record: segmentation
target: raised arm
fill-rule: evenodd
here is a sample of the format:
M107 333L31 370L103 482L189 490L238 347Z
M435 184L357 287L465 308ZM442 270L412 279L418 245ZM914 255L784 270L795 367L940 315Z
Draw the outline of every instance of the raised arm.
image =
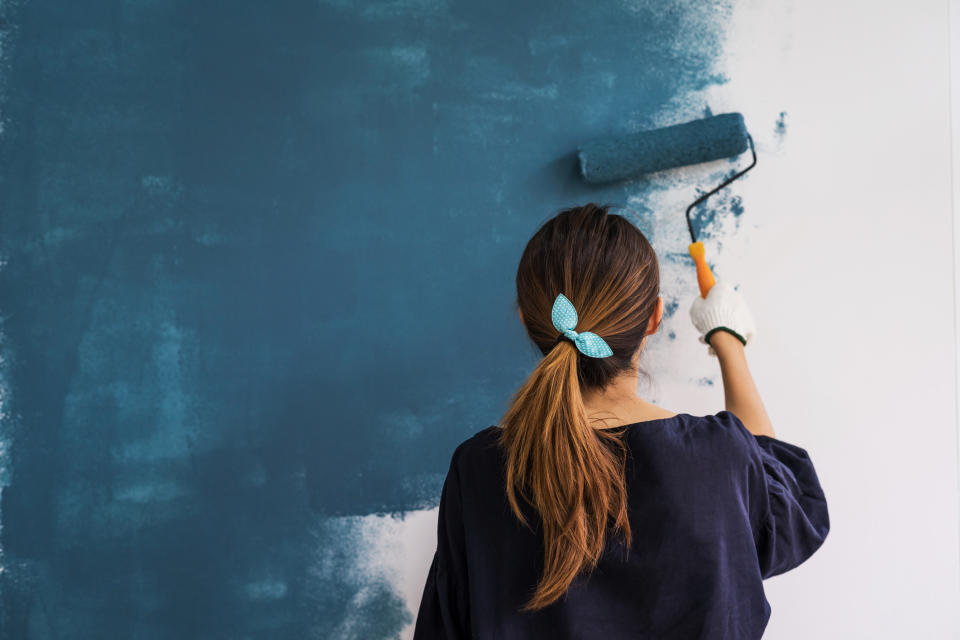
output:
M726 410L736 415L752 434L775 437L774 431L748 367L745 355L745 346L756 332L754 320L748 306L741 295L731 284L718 279L704 298L697 296L690 307L691 320L700 333L699 340L708 346L708 353L719 358L724 388Z
M726 331L717 331L710 337L709 342L716 352L720 365L724 390L726 410L735 414L749 431L756 435L766 435L770 437L776 437L775 433L749 369L745 353L745 347L740 340Z

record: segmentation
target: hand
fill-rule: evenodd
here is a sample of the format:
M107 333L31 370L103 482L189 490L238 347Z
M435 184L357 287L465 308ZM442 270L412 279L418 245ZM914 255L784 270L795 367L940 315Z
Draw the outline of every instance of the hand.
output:
M725 330L735 336L745 345L757 333L752 315L741 295L730 284L718 279L705 298L697 295L690 307L690 318L700 334L697 340L708 345L708 355L717 356L716 350L708 341L716 331Z

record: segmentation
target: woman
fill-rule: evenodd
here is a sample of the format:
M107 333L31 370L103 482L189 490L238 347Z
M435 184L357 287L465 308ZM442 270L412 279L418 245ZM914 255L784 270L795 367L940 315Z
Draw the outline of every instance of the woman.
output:
M624 218L592 203L561 212L538 230L523 252L516 279L520 319L544 357L517 393L500 424L478 432L455 448L441 496L437 548L427 579L415 627L414 640L442 638L513 639L760 639L771 614L761 581L799 566L821 546L829 530L827 503L812 462L804 449L776 438L747 366L743 350L754 331L752 316L739 294L722 281L692 304L690 315L710 355L719 358L727 409L707 416L671 412L638 398L639 358L648 336L657 332L663 312L657 257L644 235Z

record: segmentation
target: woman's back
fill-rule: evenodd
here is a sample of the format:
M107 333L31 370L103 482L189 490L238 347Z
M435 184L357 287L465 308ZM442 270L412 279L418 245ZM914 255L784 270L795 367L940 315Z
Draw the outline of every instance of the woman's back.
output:
M808 454L797 446L778 440L749 371L744 350L757 330L742 296L728 283L705 277L689 311L699 339L720 364L726 410L707 416L680 414L667 417L636 395L644 372L639 361L649 338L659 331L664 312L657 257L647 238L628 220L592 203L560 212L541 226L526 245L517 268L517 311L528 335L543 356L514 394L498 426L482 430L456 447L442 493L436 553L427 578L414 638L551 639L577 638L740 639L760 638L770 615L761 580L799 565L823 543L829 529L826 501ZM624 427L600 428L601 415L610 416ZM689 250L703 258L703 247L694 242Z
M799 565L817 550L830 530L826 501L807 451L773 437L752 435L732 412L723 411L711 416L682 415L619 426L629 454L625 468L632 544L628 550L612 531L596 569L578 575L562 598L542 609L523 613L518 610L530 597L543 571L544 550L538 514L526 501L520 504L532 530L523 526L509 508L505 491L505 457L498 444L499 426L487 427L459 445L453 455L441 498L437 551L429 572L417 619L414 638L530 639L629 638L740 640L760 638L771 613L761 581Z

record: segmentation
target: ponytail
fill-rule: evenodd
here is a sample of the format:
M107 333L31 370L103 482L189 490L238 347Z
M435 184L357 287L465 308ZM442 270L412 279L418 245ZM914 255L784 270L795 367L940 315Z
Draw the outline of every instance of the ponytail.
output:
M537 510L542 524L544 551L544 569L535 591L520 611L532 611L545 607L560 598L581 571L594 569L603 553L609 519L613 520L613 530L622 532L628 549L632 538L627 511L627 494L624 473L627 451L618 431L594 428L588 422L578 375L578 350L571 341L562 340L549 351L513 397L509 408L502 420L499 441L506 454L506 493L512 511L525 526L530 527L523 515L517 497L518 493Z
M510 508L524 526L532 529L521 508L521 497L536 511L542 524L543 570L533 593L520 611L536 611L558 600L582 571L595 569L606 547L608 527L622 536L628 551L632 544L625 473L628 452L623 429L595 428L588 419L582 393L604 389L622 373L636 374L639 369L635 356L642 350L650 321L659 305L659 270L656 254L644 235L625 217L608 213L609 207L591 203L559 212L540 227L525 247L517 272L517 308L527 333L544 357L515 394L502 420L498 440L505 459L505 488ZM558 313L559 326L552 310L561 294L574 308ZM592 353L598 338L602 355Z

